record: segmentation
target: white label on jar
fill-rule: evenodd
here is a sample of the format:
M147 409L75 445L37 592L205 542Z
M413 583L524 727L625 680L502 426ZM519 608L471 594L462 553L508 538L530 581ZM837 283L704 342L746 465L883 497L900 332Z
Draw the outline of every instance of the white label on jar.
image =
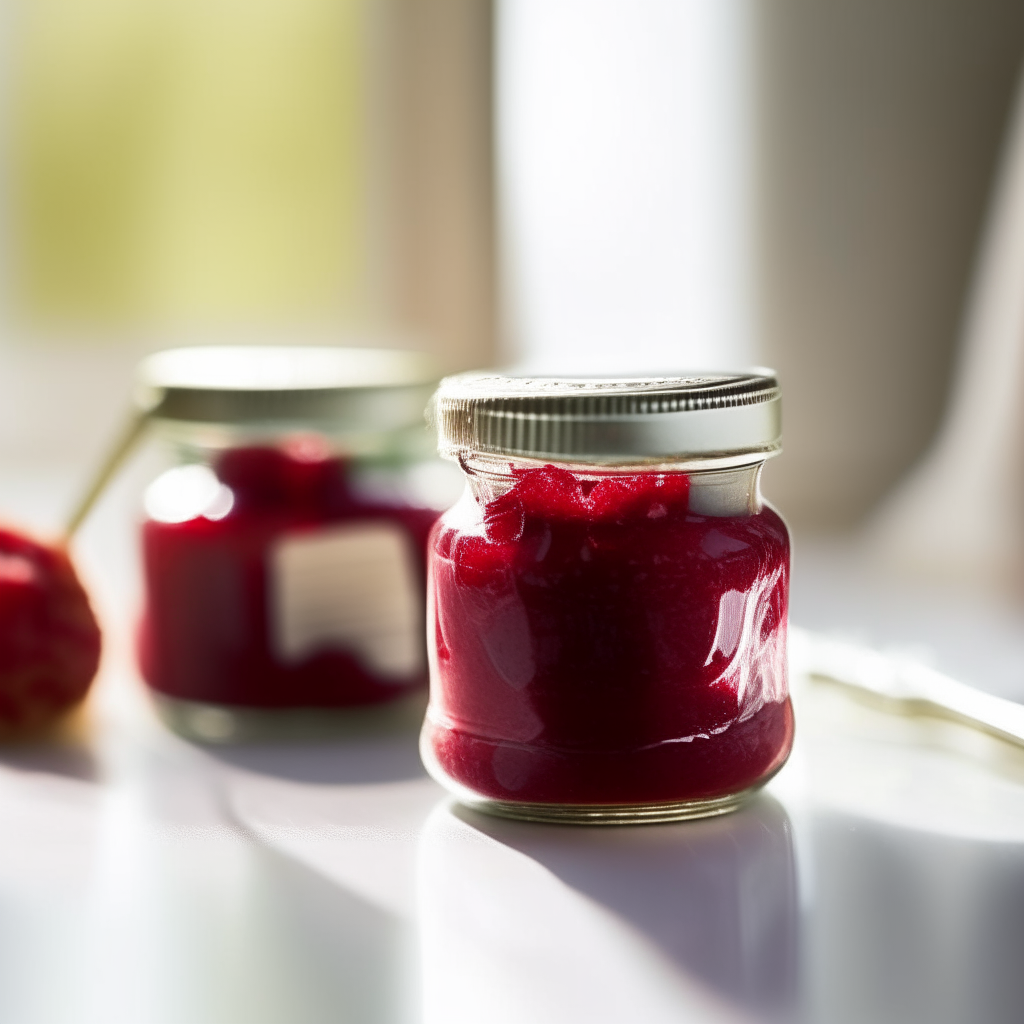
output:
M423 600L411 538L398 524L385 521L343 523L320 529L290 533L280 538L269 551L269 593L272 641L280 660L295 663L325 649L344 649L355 655L371 671L399 682L424 670L423 625Z

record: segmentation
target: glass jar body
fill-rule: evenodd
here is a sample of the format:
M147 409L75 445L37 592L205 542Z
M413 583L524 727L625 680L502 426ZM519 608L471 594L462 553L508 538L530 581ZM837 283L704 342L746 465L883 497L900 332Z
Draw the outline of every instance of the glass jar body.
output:
M146 491L142 541L145 605L138 641L142 673L173 726L206 740L233 739L246 731L233 711L349 708L386 703L423 688L427 677L423 637L426 538L436 518L437 471L445 469L429 455L421 431L353 437L312 430L207 429L176 424L160 430L172 464Z
M670 820L728 811L774 774L787 758L794 733L785 666L790 542L784 522L758 494L760 465L683 467L560 465L468 455L463 461L469 485L463 498L434 528L428 551L428 646L432 684L420 749L429 771L463 801L493 812L530 819L596 822Z

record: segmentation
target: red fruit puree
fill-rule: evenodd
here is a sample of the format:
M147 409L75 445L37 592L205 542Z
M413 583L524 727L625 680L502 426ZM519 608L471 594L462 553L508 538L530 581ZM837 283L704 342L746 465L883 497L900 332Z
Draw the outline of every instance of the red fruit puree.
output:
M0 530L0 735L31 730L46 725L84 697L97 670L102 638L86 595L63 548L46 546L11 531Z
M374 526L393 524L413 556L413 581L418 593L424 582L426 541L437 511L369 499L352 487L351 464L338 458L312 457L274 447L228 449L213 466L219 480L231 490L230 512L218 518L200 514L183 522L146 521L143 528L143 551L147 594L146 609L140 633L140 659L144 676L155 690L176 698L224 704L266 707L337 707L373 703L395 698L425 684L424 660L414 654L414 670L394 673L377 669L353 649L334 642L315 643L298 657L283 657L275 645L270 555L282 537L316 537L318 531L344 524Z
M633 804L684 801L736 793L765 779L782 764L791 747L793 727L785 664L789 552L787 528L772 508L741 516L701 516L688 511L689 477L683 473L585 477L550 466L513 470L512 488L482 508L466 499L443 517L433 533L430 555L433 634L431 703L425 737L439 766L451 779L486 798L524 802Z

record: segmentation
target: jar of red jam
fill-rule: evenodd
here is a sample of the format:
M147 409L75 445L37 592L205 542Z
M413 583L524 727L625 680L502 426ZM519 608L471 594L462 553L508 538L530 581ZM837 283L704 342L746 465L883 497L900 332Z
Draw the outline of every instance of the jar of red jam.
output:
M184 732L211 740L236 738L251 727L253 710L335 709L380 704L425 688L427 667L424 634L425 551L428 534L445 502L445 465L438 460L422 412L437 381L431 359L415 353L367 349L275 347L205 347L161 352L141 364L143 400L172 464L146 488L142 544L145 604L140 634L140 667L166 719Z
M787 684L786 640L790 546L786 525L761 496L758 483L764 461L781 449L780 387L771 372L654 378L558 379L469 374L445 379L433 400L441 454L460 463L468 482L463 498L441 518L431 534L428 556L429 704L420 749L429 772L463 803L500 815L543 821L593 823L665 821L724 813L737 807L783 766L792 745L793 719Z

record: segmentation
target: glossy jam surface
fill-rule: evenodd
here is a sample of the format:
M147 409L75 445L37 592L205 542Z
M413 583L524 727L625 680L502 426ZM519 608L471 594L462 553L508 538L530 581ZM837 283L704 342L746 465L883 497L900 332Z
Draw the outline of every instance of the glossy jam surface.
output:
M345 461L308 452L261 447L227 450L213 467L226 501L215 497L212 510L173 523L149 518L142 526L146 605L140 632L140 661L146 681L161 694L186 700L255 707L342 707L390 700L424 685L426 673L421 656L413 673L380 671L345 644L321 643L299 657L283 657L275 642L271 552L283 537L315 537L321 531L347 524L372 527L394 526L409 549L416 588L424 584L426 539L438 513L433 510L371 499L353 485L352 468Z
M0 530L0 735L28 732L45 726L84 697L97 670L101 646L100 631L87 598L64 548L45 545L10 530Z
M468 495L437 524L430 546L431 700L424 736L429 761L458 787L487 799L536 803L633 804L712 799L754 786L779 768L790 750L793 729L786 674L789 539L783 520L769 507L751 515L707 516L689 512L687 475L650 473L593 480L550 466L513 470L513 485L496 499L480 504Z

